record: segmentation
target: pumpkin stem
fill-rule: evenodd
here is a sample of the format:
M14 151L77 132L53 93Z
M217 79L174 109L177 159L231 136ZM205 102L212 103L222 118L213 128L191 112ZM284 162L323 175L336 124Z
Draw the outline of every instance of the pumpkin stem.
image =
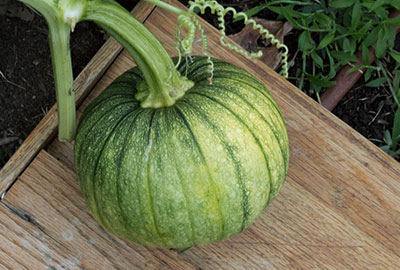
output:
M141 106L145 108L157 108L171 106L180 98L184 95L187 90L193 87L194 83L183 76L177 71L174 64L163 46L145 26L119 5L110 1L88 0L87 7L83 15L83 19L93 21L97 23L106 31L125 47L135 61L142 72L145 80L136 87L138 91L135 97L141 102Z

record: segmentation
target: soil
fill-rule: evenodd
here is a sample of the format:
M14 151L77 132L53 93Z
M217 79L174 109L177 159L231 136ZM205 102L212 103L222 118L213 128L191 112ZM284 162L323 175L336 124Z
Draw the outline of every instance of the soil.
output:
M7 161L55 102L55 91L47 35L47 26L42 17L28 10L21 4L15 1L11 1L13 13L4 12L6 7L0 5L0 41L0 109L0 169ZM392 107L391 96L385 89L362 87L361 81L340 103L333 112L351 126L378 145L382 145L384 131L392 127L394 111ZM73 63L74 76L77 76L102 45L106 38L105 33L93 23L83 22L78 24L71 38L71 47ZM239 10L256 6L259 0L227 0L219 2L224 4L234 6ZM231 23L227 17L227 34L233 34L241 30L243 26L242 22ZM286 43L291 51L295 52L296 31L286 38ZM130 11L138 1L126 0L118 2ZM217 26L217 19L210 14L205 14L205 19ZM264 10L259 16L271 20L271 14ZM15 10L23 11L26 13L15 13ZM188 1L181 0L185 5Z
M17 1L5 1L5 5L0 5L0 23L1 27L0 34L0 142L0 170L51 107L55 104L55 93L51 59L47 36L48 32L47 25L43 17L33 12ZM92 22L80 22L71 36L71 52L74 77L76 77L105 42L106 36L104 32ZM117 1L130 11L138 1L128 0Z

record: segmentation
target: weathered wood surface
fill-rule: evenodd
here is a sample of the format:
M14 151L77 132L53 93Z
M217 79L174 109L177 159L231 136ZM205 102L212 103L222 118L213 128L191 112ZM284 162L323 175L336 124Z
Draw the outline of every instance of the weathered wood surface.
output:
M48 149L59 161L44 152L39 155L5 196L3 201L6 205L0 207L0 235L0 263L12 269L25 265L29 270L35 262L41 270L45 266L54 266L59 270L64 262L69 263L70 269L323 269L398 269L400 262L400 165L375 146L263 64L247 60L216 45L217 35L214 29L203 24L210 40L210 50L214 56L236 64L248 70L265 83L278 103L287 122L291 149L291 158L288 178L280 194L249 229L239 235L220 243L192 248L179 255L175 250L150 249L133 245L117 239L100 229L87 212L72 169L72 145L53 143ZM157 35L170 52L174 54L173 26L177 17L157 8L145 23ZM125 53L120 55L91 95L90 99L116 76L133 65Z
M0 194L2 194L17 178L42 148L46 146L55 136L58 125L57 108L55 104L40 122L15 153L0 171ZM121 45L112 38L109 38L74 81L75 96L77 107L85 99L87 95L122 50ZM145 21L154 8L154 5L142 2L136 6L132 12L140 21Z

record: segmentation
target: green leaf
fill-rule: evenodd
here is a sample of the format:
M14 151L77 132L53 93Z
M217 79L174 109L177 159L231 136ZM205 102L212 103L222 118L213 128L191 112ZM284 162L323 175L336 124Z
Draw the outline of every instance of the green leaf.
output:
M400 63L400 53L394 50L390 50L389 53L392 58L397 62Z
M371 12L377 9L378 8L379 8L384 4L384 0L375 0L371 6L369 8L369 12Z
M396 0L391 0L390 3L395 9L400 10L400 1Z
M377 42L375 48L375 53L377 58L381 58L385 55L387 48L386 36L386 32L384 28L382 26L379 31L378 36Z
M333 57L331 55L329 50L327 49L326 48L326 52L328 56L329 60L329 73L327 77L329 79L331 79L335 77L336 75L335 63Z
M262 4L264 5L259 5L252 8L244 12L248 17L251 17L257 14L261 11L267 7L267 4ZM240 16L233 20L233 22L236 22L244 19L244 17L242 16Z
M400 25L400 16L397 16L393 18L389 18L384 21L384 23L389 25L398 26Z
M376 15L377 16L381 19L383 20L387 18L389 13L388 10L382 7L380 7L375 10L374 11L374 12Z
M400 107L398 107L395 114L394 119L394 123L392 133L392 150L395 151L397 147L400 140Z
M331 43L335 36L335 32L330 32L332 33L327 34L320 42L318 45L317 50L319 50L325 47Z
M297 16L298 14L299 13L289 8L283 7L281 5L280 9L281 13L290 23L294 27L300 29L304 29L304 27L297 22L294 18L295 16L300 17L302 16Z
M367 69L364 75L364 79L365 81L369 81L370 78L372 74L373 70L374 69L368 68L370 69Z
M379 27L375 27L368 35L363 42L363 44L367 47L369 47L373 45L377 41L380 28Z
M347 71L346 73L351 73L360 69L367 67L366 65L358 65L354 66Z
M386 77L382 77L371 81L364 85L364 86L369 87L376 87L380 86L385 83L387 82L387 81Z
M330 17L322 13L315 13L315 18L317 22L318 22L321 27L327 28L331 26L331 25L335 23L334 20Z
M395 93L400 100L400 70L397 70L394 72L393 85Z
M357 56L353 54L341 51L331 51L331 55L336 59L345 63L352 62L357 62L358 60Z
M309 51L313 49L315 45L314 41L311 38L310 32L304 31L300 34L299 41L299 42L298 46L299 50L305 53L309 53Z
M393 48L395 44L396 35L397 35L395 27L393 26L386 25L386 29L388 37L387 36L387 40L388 48Z
M352 55L355 51L356 47L356 42L353 38L347 39L349 38L343 38L343 50L346 52L352 53Z
M361 16L362 14L361 5L359 1L360 0L356 0L356 1L353 7L352 14L351 30L355 30L359 24L360 22Z
M357 41L364 37L367 32L368 31L370 30L373 22L373 20L369 20L366 24L359 29L357 33L353 36L356 41Z
M323 61L321 57L314 51L311 52L311 57L316 65L322 69L323 67Z
M307 79L309 80L311 84L315 84L316 86L325 87L331 87L337 84L335 83L337 82L333 81L325 80L312 75L307 75Z
M353 5L355 1L356 0L336 0L332 1L329 5L331 6L329 7L338 8L347 8Z
M392 138L390 133L389 130L385 130L384 135L384 140L389 146L392 145Z
M362 58L363 64L368 65L371 63L370 56L370 52L368 48L363 44L361 46L362 54Z

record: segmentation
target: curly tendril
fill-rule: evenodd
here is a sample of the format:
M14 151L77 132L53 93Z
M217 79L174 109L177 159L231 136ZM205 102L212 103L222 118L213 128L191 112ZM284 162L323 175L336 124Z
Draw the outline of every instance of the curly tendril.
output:
M271 44L275 45L281 51L282 57L282 73L284 77L288 78L288 50L287 46L281 43L277 38L261 25L254 20L249 18L244 12L238 12L232 7L225 8L216 1L204 0L196 0L194 1L189 1L189 13L179 15L178 20L179 27L185 27L189 33L187 35L182 41L179 37L177 42L181 44L176 47L180 49L179 54L179 63L180 61L181 54L187 55L191 53L196 31L197 29L200 34L202 42L202 54L208 57L209 68L208 70L211 75L209 78L210 84L213 74L213 63L210 56L207 51L207 38L202 27L194 15L194 9L198 8L203 15L208 7L212 14L216 13L218 17L219 32L221 33L220 44L244 56L249 59L254 58L258 58L262 56L262 50L250 53L242 48L235 45L235 44L225 41L226 34L225 29L225 22L224 17L231 12L234 18L242 17L245 25L253 24L253 30L258 30L259 34L271 40Z

